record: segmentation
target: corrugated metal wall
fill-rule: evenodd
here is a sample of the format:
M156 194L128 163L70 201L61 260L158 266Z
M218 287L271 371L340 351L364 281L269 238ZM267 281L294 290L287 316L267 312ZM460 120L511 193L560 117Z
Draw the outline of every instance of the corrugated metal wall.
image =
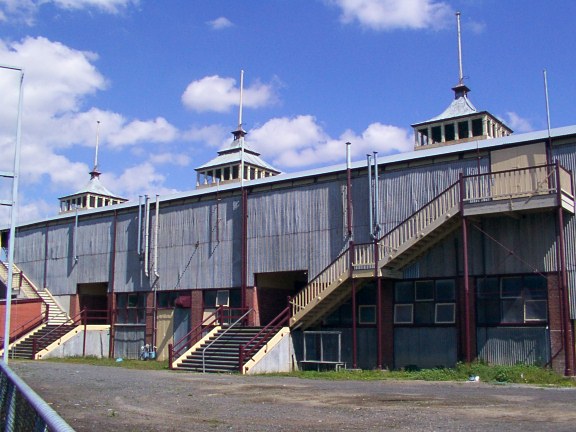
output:
M116 358L139 359L140 349L145 343L145 329L143 326L125 325L116 325L115 329L114 344L114 354Z
M311 279L332 261L347 246L345 212L345 180L341 177L333 179L251 192L248 197L248 284L253 285L253 273L307 270ZM230 288L240 286L242 213L239 191L220 195L219 200L194 197L187 201L161 203L158 249L159 290L210 288ZM554 218L550 212L517 217L484 218L470 227L471 274L498 274L556 270ZM112 211L101 215L80 215L76 241L74 237L74 216L48 226L47 286L57 295L74 294L78 283L110 282L115 218ZM460 172L472 173L489 170L488 157L455 160L390 170L386 166L380 176L380 203L383 232L390 229L456 181ZM142 259L137 253L138 235L138 207L119 211L116 221L114 288L116 292L150 290L150 280L144 275ZM461 234L459 229L406 269L411 277L453 276L462 272ZM35 282L41 284L44 278L44 255L45 225L19 229L16 261ZM354 238L357 243L368 241L368 181L366 171L355 171L352 182ZM567 217L567 259L571 282L576 270L576 228L573 217ZM576 145L567 145L555 150L563 165L576 165ZM150 221L150 264L154 259L154 203L152 203ZM78 262L74 262L73 251L75 240ZM493 237L506 247L496 244L489 236ZM507 248L517 253L512 256Z
M455 367L457 360L457 331L455 327L423 327L419 328L399 327L394 329L394 368L401 368L414 365L420 368L449 367Z
M547 365L550 361L550 351L549 332L547 328L543 327L534 328L522 327L499 327L495 328L477 328L478 358L490 364L513 365L521 363L524 364Z
M566 266L568 274L569 294L570 300L571 318L576 320L576 219L574 216L564 212L564 216L565 228L564 227L566 250ZM576 142L561 145L553 148L553 158L559 161L560 165L576 174ZM576 180L573 176L573 190L576 191Z

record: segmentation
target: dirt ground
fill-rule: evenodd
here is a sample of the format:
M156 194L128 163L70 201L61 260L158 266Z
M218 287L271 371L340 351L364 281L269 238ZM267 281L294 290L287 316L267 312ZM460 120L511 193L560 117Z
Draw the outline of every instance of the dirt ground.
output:
M524 431L576 431L576 389L556 389L514 385L495 385L474 382L442 383L394 381L331 381L278 377L199 374L167 371L141 371L118 368L46 362L14 361L9 365L77 431L304 431Z

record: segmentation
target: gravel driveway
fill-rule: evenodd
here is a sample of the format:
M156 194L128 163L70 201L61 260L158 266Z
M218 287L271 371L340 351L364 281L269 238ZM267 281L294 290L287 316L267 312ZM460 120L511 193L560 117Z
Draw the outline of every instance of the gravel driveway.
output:
M555 389L513 385L494 385L473 382L441 383L402 381L330 381L261 376L211 375L165 371L145 371L106 367L35 361L14 361L9 364L22 378L78 431L329 431L551 431L576 431L576 389Z

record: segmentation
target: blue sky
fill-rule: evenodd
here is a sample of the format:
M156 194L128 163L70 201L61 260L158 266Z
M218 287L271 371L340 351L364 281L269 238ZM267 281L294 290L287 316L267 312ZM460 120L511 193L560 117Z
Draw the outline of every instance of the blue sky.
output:
M345 161L345 141L353 143L353 160L363 160L367 152L378 151L381 155L412 150L412 124L436 116L449 105L458 76L455 11L462 12L464 74L474 106L498 116L517 132L546 129L546 122L542 70L548 71L552 127L573 124L573 102L576 98L573 19L576 14L576 2L569 0L542 1L528 0L155 0L0 0L0 63L25 68L19 220L24 221L57 214L59 197L75 192L88 181L93 162L97 121L101 121L99 164L102 182L114 193L136 200L139 194L164 194L195 189L195 169L216 155L216 151L228 145L237 124L240 69L245 70L244 126L249 145L259 151L265 160L286 173ZM11 170L17 95L16 74L0 70L0 170ZM0 190L5 200L9 189L3 180ZM0 214L6 223L6 211Z

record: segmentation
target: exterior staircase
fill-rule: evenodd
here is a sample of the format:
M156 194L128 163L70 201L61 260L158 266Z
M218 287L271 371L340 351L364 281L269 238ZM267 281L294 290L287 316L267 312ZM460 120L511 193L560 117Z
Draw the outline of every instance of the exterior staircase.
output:
M48 308L48 325L59 325L70 322L70 318L53 297L46 287L42 290L38 289L30 279L14 264L13 267L13 292L18 292L18 297L22 298L35 299L40 298L44 304L43 309ZM8 274L8 264L0 261L0 282L7 286Z
M460 179L374 243L366 244L352 244L291 300L290 328L305 329L318 323L351 294L353 279L381 276L402 278L401 269L434 246L461 225L463 216L530 211L560 207L573 214L575 210L571 173L556 164L466 176L461 175Z
M75 329L77 327L73 324L63 325L54 325L48 324L43 326L34 332L12 345L8 353L9 358L28 359L34 359L34 338L37 342L36 347L36 352L40 351L50 345L69 332Z
M248 344L257 334L261 332L262 327L223 327L198 345L196 349L178 362L175 369L199 372L226 373L235 372L239 372L239 354L240 346ZM203 352L204 354L204 363L203 360ZM228 332L224 333L228 328Z

